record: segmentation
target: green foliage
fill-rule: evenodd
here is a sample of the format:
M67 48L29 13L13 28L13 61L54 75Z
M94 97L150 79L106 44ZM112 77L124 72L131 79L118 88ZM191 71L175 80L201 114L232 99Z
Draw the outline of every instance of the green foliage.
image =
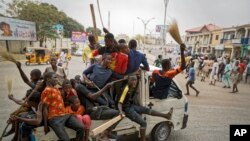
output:
M40 46L46 38L58 38L56 31L52 29L52 26L56 24L62 24L64 27L64 37L70 37L72 31L84 31L84 26L79 23L73 19L69 17L63 12L58 10L54 5L46 3L42 3L34 1L28 0L13 0L12 2L7 4L8 5L8 9L6 12L9 16L24 20L36 22L37 34L38 39L40 42Z
M86 32L91 33L93 33L94 29L93 27L88 27L86 30ZM101 36L102 31L100 30L102 29L97 28L97 35L100 36Z

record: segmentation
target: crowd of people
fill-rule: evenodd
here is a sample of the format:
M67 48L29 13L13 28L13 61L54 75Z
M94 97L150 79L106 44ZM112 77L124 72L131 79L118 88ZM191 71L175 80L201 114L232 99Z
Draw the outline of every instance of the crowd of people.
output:
M250 63L249 59L245 58L237 59L230 60L225 54L225 56L216 58L217 57L211 57L203 56L205 57L194 56L188 61L187 68L187 72L192 79L192 84L193 84L195 80L195 76L200 76L201 80L199 81L204 82L208 77L210 82L209 84L215 86L217 81L220 82L224 84L223 88L228 88L228 89L232 88L232 89L231 93L235 93L239 92L238 87L238 85L241 81L245 83L249 83L250 79ZM192 85L190 85L190 77L186 85L187 87L187 95L189 95L188 84L192 89ZM193 88L196 92L196 96L198 96L199 92L197 89Z
M59 65L55 56L51 56L50 61L51 66L46 68L43 74L39 69L35 69L30 72L30 81L23 71L20 62L16 63L18 69L24 82L30 87L25 96L22 100L16 99L13 95L9 95L9 99L22 106L12 113L8 121L9 124L12 124L12 127L4 136L14 133L13 141L28 141L32 136L32 130L43 125L45 134L49 132L51 127L60 141L66 141L72 140L79 141L88 141L90 129L93 120L101 120L110 119L119 115L127 117L141 126L140 130L141 140L146 141L146 129L147 123L142 119L141 114L147 114L164 118L171 119L173 108L167 113L162 113L136 104L133 100L137 93L138 81L141 70L148 71L149 65L145 55L136 50L137 44L136 40L130 40L128 44L122 39L117 42L112 33L106 32L105 39L105 46L102 47L98 44L93 35L88 35L89 44L86 49L88 54L84 53L83 60L87 63L87 67L80 76L76 74L75 78L68 79L64 69ZM174 70L171 66L171 60L167 59L163 59L161 63L162 70L154 70L151 79L153 85L152 92L152 96L159 99L168 98L169 94L168 91L171 84L172 78L182 71L186 68L186 64L184 56L185 45L181 44L181 65ZM119 122L105 130L102 140L107 140L115 137L111 132ZM70 128L76 131L76 138L70 139L64 127Z

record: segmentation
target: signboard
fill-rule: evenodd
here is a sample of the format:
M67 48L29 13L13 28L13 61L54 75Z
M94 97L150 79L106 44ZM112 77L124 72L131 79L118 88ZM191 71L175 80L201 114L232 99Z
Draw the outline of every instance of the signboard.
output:
M86 42L87 38L87 33L83 32L76 32L72 31L71 41L76 42Z
M19 40L32 41L36 41L36 26L34 22L27 21L15 19L3 17L0 16L0 40Z
M164 29L164 25L156 25L156 32L162 32ZM165 29L168 29L168 26L166 24Z
M55 24L57 25L53 25L52 28L56 30L57 34L57 35L62 37L63 35L64 28L63 25L59 24Z

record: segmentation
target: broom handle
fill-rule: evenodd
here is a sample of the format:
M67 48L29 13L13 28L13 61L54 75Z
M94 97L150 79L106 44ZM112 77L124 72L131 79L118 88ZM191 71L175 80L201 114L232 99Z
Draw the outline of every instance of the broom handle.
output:
M10 124L9 122L4 129L0 138L0 141L2 141L2 139L7 129Z

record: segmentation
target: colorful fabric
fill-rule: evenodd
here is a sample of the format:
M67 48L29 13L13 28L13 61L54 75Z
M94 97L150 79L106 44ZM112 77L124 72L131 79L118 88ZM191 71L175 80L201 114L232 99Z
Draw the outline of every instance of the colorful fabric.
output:
M243 74L246 68L246 64L245 63L241 63L239 64L240 70L240 74Z
M59 89L51 87L46 87L44 91L42 92L41 97L41 102L47 104L48 106L48 119L50 119L54 117L65 115L65 111L64 102L60 92Z
M77 120L78 120L83 123L86 129L90 129L91 125L91 119L89 115L76 115Z
M71 106L67 106L66 109L66 113L77 115L83 115L85 112L85 107L81 105L80 106L77 110L78 111L73 111L71 108Z
M90 47L88 46L90 45L88 45L84 47L83 50L82 58L84 62L89 62L91 57L92 58L93 58L92 51Z
M126 70L127 70L128 60L128 55L124 54L125 53L118 52L115 61L116 59L115 69L114 67L114 72L118 73L119 74L125 74Z

